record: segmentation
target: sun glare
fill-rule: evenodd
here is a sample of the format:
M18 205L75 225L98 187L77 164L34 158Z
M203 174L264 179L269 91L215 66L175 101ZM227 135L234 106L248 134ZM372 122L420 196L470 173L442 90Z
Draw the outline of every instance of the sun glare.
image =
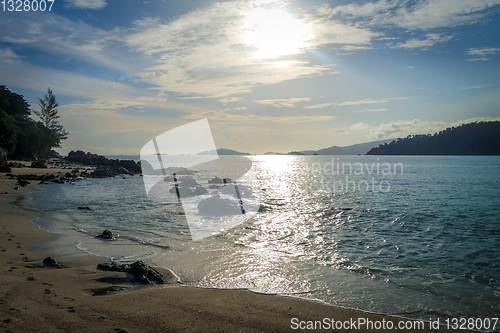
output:
M256 48L254 55L259 58L268 58L298 53L301 49L305 47L308 36L308 26L301 21L296 19L284 11L279 9L268 10L260 8L253 11L248 18L248 32L246 42Z

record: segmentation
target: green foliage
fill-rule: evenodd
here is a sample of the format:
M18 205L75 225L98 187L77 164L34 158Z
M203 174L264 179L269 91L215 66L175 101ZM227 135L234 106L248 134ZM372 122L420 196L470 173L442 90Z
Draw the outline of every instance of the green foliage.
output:
M18 128L15 119L4 111L0 109L0 146L6 150L8 155L14 154L17 142L17 136Z
M500 155L500 121L487 122L483 121L466 124L455 127L448 128L433 135L429 134L411 135L403 139L400 138L388 144L373 148L366 154L371 155Z
M36 121L28 117L31 115L30 105L25 101L23 96L12 92L5 86L0 86L0 147L6 149L9 156L18 157L41 157L45 156L55 147L59 147L62 140L66 139L68 134L58 122L59 117L57 109L58 104L50 89L40 101L41 111L35 113L40 117L42 121Z
M25 101L23 96L16 93L11 92L5 85L0 86L0 109L4 110L8 114L14 117L18 121L29 117L31 113L30 109L30 105Z
M39 98L39 104L41 108L41 111L33 111L41 120L43 125L52 132L56 139L56 147L59 147L61 141L67 139L68 132L65 131L62 125L59 124L59 120L60 116L57 109L58 104L52 91L49 87L46 93L42 99Z

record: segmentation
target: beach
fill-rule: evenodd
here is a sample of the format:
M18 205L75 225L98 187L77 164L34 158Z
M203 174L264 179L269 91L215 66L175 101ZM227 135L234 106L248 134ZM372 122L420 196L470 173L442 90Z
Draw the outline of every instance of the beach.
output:
M346 331L373 332L389 331L402 332L448 332L442 327L436 330L427 321L422 328L400 329L402 322L404 327L414 326L416 322L400 318L374 314L331 306L324 303L296 298L254 293L246 290L231 290L185 287L178 283L175 276L165 269L157 269L166 277L167 285L145 287L127 283L125 273L99 271L94 268L98 263L109 262L107 258L88 255L82 252L56 248L58 235L47 233L29 221L42 213L22 208L22 196L34 186L40 186L35 183L14 192L15 180L8 179L3 172L0 176L0 193L9 192L0 196L0 328L6 332L239 332ZM67 170L47 169L13 168L13 174L28 174L65 173ZM49 255L55 258L63 268L43 267L42 260Z

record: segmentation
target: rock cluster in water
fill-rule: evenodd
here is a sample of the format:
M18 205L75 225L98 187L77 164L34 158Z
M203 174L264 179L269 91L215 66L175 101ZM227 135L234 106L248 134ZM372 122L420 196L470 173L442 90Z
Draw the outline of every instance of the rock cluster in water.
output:
M71 151L65 159L70 162L79 163L90 166L96 166L97 168L91 173L85 176L95 178L101 178L112 177L117 175L126 174L132 175L135 174L139 174L142 172L140 164L132 160L109 159L104 156L99 155L88 152L86 153L80 150L76 151Z

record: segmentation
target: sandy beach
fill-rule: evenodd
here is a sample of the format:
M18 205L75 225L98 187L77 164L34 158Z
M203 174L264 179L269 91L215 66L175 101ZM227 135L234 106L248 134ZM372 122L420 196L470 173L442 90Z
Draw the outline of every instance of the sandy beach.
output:
M29 221L42 213L22 208L22 196L39 182L35 182L20 190L13 190L17 181L0 173L0 258L0 329L5 332L289 332L299 331L378 332L384 331L405 332L450 332L443 328L435 329L426 321L423 328L399 329L400 322L407 327L415 325L403 319L335 307L318 302L274 295L263 295L244 290L216 290L181 286L167 269L160 270L169 283L165 285L144 287L127 282L126 273L105 272L94 269L98 263L109 262L106 258L92 256L76 251L69 253L47 245L56 242L58 236L44 231ZM55 174L68 172L63 169L12 168L12 174ZM53 256L64 268L43 267L42 260L48 255ZM338 329L334 326L340 322L343 326Z

